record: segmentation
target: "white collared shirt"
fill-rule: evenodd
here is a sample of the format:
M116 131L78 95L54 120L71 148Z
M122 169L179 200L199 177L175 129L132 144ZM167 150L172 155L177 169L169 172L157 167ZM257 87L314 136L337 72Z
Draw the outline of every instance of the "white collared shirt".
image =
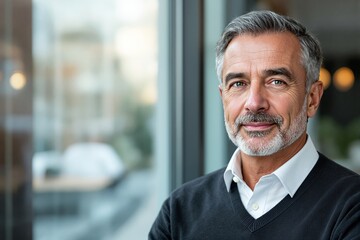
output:
M261 177L257 184L256 184L253 192L243 180L241 166L240 150L238 148L232 156L224 173L224 178L227 190L229 192L231 183L233 181L237 182L237 184L241 200L248 212L256 219L260 217L277 205L282 199L288 195L292 197L315 165L319 157L316 149L309 135L307 141L303 148L288 161L272 173Z

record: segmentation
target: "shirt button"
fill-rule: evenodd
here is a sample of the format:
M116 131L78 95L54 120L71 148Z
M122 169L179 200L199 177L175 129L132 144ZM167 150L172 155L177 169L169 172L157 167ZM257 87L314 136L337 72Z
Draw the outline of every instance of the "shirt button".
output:
M260 208L259 207L258 203L253 203L252 206L251 206L254 211L256 211Z
M237 183L241 180L236 176L234 176L233 179L234 182Z

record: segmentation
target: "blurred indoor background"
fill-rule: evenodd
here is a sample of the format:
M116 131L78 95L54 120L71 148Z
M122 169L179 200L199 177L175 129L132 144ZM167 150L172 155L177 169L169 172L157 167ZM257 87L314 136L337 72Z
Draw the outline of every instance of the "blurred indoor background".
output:
M310 121L309 132L319 150L341 164L360 173L360 101L356 98L360 97L360 1L309 0L4 0L0 1L0 240L93 240L144 239L162 203L171 190L187 181L226 165L234 148L224 129L222 109L215 70L215 45L225 25L236 16L255 9L268 9L294 17L304 23L321 41L325 58L320 77L326 87L321 107L316 117Z

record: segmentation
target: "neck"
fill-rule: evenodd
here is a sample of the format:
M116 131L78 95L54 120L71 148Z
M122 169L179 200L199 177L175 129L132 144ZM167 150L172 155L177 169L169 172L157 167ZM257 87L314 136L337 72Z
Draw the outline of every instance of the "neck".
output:
M241 166L243 178L247 185L253 190L254 190L256 184L261 177L272 173L273 172L289 160L305 145L306 141L306 133L302 134L296 141L289 146L271 155L267 156L253 156L247 155L241 152L241 160L242 168Z

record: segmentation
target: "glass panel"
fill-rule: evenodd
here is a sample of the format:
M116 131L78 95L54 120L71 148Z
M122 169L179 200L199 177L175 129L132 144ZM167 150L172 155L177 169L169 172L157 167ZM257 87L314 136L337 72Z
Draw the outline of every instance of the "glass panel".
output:
M34 240L68 239L145 239L148 230L155 214L153 204L153 152L154 106L156 102L157 54L157 28L158 0L67 0L34 0L33 5L34 115L34 137L33 178Z
M204 84L204 92L205 98L204 105L205 116L204 120L205 128L204 135L205 133L205 173L208 173L220 168L225 165L228 161L226 149L227 141L228 138L225 130L222 103L218 87L219 81L217 78L215 70L215 52L216 46L219 36L221 36L225 24L225 9L226 1L218 0L205 0L205 31L204 40L205 44L204 61L204 73L207 84ZM214 16L219 16L215 18Z
M314 126L314 132L317 136L319 150L339 163L351 169L360 173L360 103L357 99L359 95L360 88L360 84L359 80L360 76L360 24L353 24L360 16L358 1L347 1L342 4L335 0L322 0L317 2L305 1L293 1L291 12L301 21L310 28L320 40L324 56L324 61L322 70L320 74L320 80L324 82L325 89L319 111ZM336 18L334 18L332 13L336 13ZM318 12L314 9L322 9Z
M32 197L31 188L31 170L32 148L32 88L31 23L32 16L31 9L31 1L22 1L0 0L0 239L5 240L18 239L27 240L31 239L32 233L32 222L31 201Z

